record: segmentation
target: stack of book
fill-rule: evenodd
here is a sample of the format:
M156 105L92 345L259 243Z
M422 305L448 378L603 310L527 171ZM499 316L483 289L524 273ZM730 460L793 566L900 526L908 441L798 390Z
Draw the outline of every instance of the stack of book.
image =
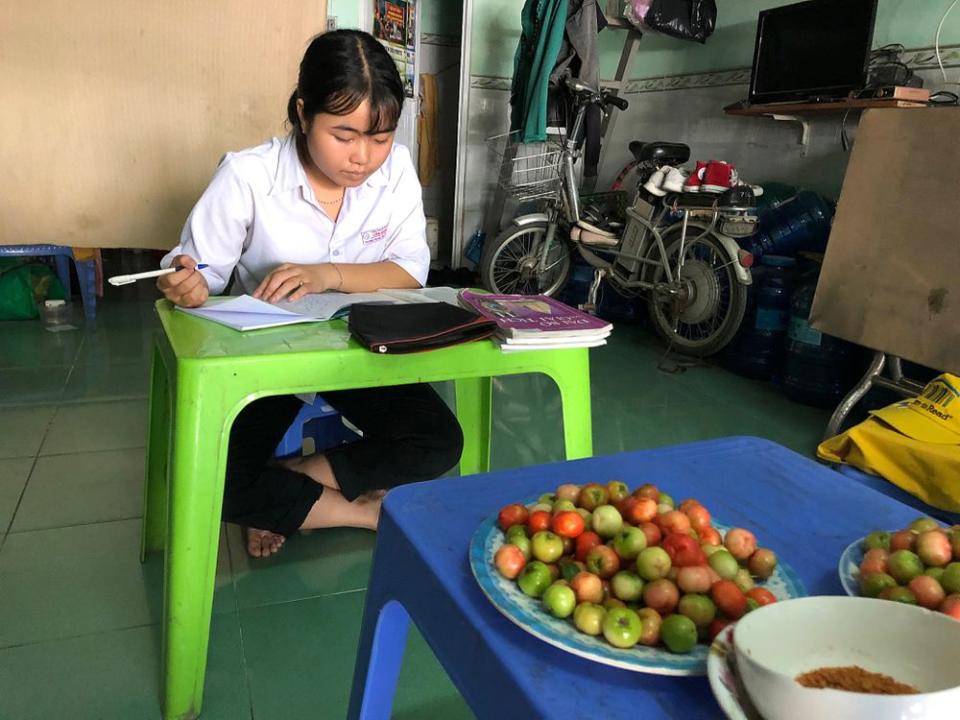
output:
M611 324L544 295L483 294L461 289L459 296L462 305L496 322L498 329L494 339L503 351L512 351L577 347L594 347L604 345L612 329Z

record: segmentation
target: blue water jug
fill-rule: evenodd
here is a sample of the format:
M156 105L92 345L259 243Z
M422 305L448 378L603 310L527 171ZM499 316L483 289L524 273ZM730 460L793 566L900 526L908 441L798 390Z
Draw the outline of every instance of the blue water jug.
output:
M849 379L855 346L843 340L826 334L812 327L808 320L813 301L819 274L818 270L812 270L799 278L791 297L789 322L786 337L782 384L785 394L794 401L820 407L835 407L848 390Z
M769 206L758 211L758 229L755 234L740 241L740 245L754 256L757 261L767 254L793 255L801 250L822 252L825 248L834 211L834 205L818 193L804 190L797 193L794 198L776 206Z
M762 259L759 267L753 269L753 284L748 288L747 306L741 328L724 351L724 364L734 372L756 379L778 379L782 362L783 338L787 329L790 307L790 275L795 264L794 258L775 255L766 255Z

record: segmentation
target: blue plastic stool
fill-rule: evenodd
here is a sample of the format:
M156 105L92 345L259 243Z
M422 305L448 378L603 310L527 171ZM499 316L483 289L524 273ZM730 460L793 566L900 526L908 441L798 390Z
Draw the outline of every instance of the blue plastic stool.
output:
M308 437L313 439L315 448L319 451L358 439L359 436L343 423L340 415L318 395L312 404L305 403L276 449L274 454L278 459L302 455L303 440Z
M954 513L928 505L918 498L905 491L882 477L869 474L847 465L839 465L834 467L839 473L860 483L914 508L924 514L949 524L955 524L960 523L960 514Z
M79 261L75 259L70 247L54 245L17 245L13 246L0 246L0 256L38 257L43 256L53 256L55 261L56 273L67 297L71 296L71 283L68 259L73 259L80 284L81 296L86 319L91 322L95 320L96 312L96 264L94 260Z

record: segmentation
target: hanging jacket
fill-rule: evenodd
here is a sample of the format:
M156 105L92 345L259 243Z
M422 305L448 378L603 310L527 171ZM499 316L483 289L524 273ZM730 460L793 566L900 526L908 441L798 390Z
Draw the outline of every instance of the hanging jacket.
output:
M558 53L563 39L570 0L526 0L521 13L521 36L514 60L514 74L511 92L511 131L518 131L522 142L546 141L547 102L549 81L557 61Z
M569 4L563 41L560 47L556 64L551 75L551 84L558 85L568 76L574 77L597 89L600 83L599 62L597 45L598 33L607 23L596 0L569 0Z
M564 82L567 77L573 77L596 89L600 88L600 76L598 50L598 34L608 23L597 0L570 0L565 28L564 40L559 50L557 63L551 75L551 86L555 91L551 97L552 101L563 102L562 98L567 97ZM597 176L601 144L602 110L598 105L592 105L587 109L584 144L584 177L593 177Z

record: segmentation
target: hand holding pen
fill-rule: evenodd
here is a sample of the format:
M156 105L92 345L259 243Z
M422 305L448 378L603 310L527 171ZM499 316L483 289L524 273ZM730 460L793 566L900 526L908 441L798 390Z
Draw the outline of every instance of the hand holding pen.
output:
M196 307L201 305L209 298L209 289L203 273L197 271L206 265L198 265L195 259L187 255L181 255L174 257L171 266L174 272L165 272L157 277L157 286L168 300L181 307Z

